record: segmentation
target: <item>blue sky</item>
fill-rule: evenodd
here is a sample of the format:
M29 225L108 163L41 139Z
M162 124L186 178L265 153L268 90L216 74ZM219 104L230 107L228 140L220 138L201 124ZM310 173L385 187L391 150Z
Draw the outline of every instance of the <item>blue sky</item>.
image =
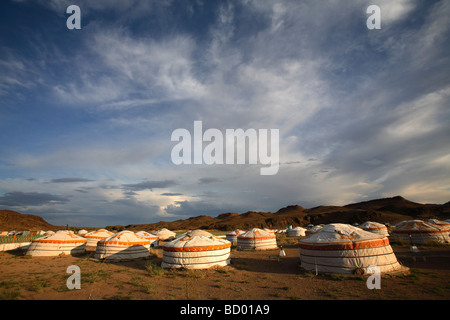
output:
M203 214L214 216L224 212L272 211L295 203L309 208L318 205L336 205L398 195L421 203L444 203L450 200L450 40L450 3L446 1L397 0L311 1L80 1L8 0L0 2L0 207L37 215L56 225L97 226L144 223L182 219ZM170 134L180 127L192 131L195 120L202 121L204 129L279 129L280 167L277 175L261 176L259 165L173 165L170 156L174 144ZM73 3L81 8L81 30L68 30L66 8ZM381 30L369 30L366 26L368 5L378 5L381 9Z

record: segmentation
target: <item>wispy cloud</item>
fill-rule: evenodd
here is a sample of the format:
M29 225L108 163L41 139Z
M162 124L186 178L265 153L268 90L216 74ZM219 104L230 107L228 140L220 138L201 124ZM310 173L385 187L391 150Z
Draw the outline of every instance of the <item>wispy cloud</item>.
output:
M221 181L220 180L220 179L213 177L203 177L205 178L201 178L197 181L199 181L199 184L207 184L217 182Z
M134 184L123 184L122 186L125 188L138 191L149 189L147 190L152 190L156 188L167 188L169 187L179 185L177 184L179 183L174 180L165 180L161 181L146 181Z
M85 182L90 182L95 181L90 179L80 178L66 177L64 178L51 179L49 183L68 183Z
M42 22L42 30L27 24L14 29L14 41L0 48L0 90L3 164L0 168L0 186L4 193L2 203L19 204L19 197L34 204L37 211L74 218L73 213L118 222L124 222L123 212L134 212L134 221L181 218L188 215L215 214L222 211L275 210L297 202L306 207L321 204L343 204L376 197L400 194L415 201L447 202L449 197L448 164L450 83L447 72L450 61L448 36L450 29L450 5L448 1L423 2L411 0L389 1L247 1L212 2L140 1L77 1L82 10L82 29L75 33L64 29L68 1L40 1L35 6L41 5L50 19ZM171 132L178 128L192 129L194 120L203 120L204 129L280 129L280 169L276 176L260 177L256 165L175 166L170 160ZM372 4L380 5L382 12L382 30L368 30L366 8ZM12 16L20 14L31 1L7 2ZM60 19L63 26L60 31L52 27Z
M184 194L180 193L175 193L165 192L167 193L163 193L160 195L167 196L180 196Z
M0 197L0 205L12 207L40 206L46 204L59 204L68 202L69 200L68 198L63 196L46 193L34 192L26 192L12 191L14 192L9 192Z

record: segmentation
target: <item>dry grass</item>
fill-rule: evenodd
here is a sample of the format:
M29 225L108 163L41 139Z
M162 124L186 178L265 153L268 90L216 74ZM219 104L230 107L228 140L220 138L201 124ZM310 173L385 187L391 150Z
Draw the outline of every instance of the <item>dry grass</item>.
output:
M450 298L450 286L447 281L450 276L450 247L421 248L427 256L426 261L412 259L408 246L392 246L401 263L411 268L410 275L383 276L380 290L369 290L366 285L367 276L315 275L299 268L299 249L291 243L298 240L285 237L279 242L283 244L287 256L279 260L269 258L278 254L279 250L259 251L231 251L231 265L223 268L213 268L206 270L168 270L161 268L162 248L152 249L152 257L144 260L115 263L99 263L89 259L89 254L79 257L40 257L26 258L18 252L0 252L0 299L11 300L15 299L84 300L92 299L125 300L174 300L234 300L296 300L349 299L353 300L368 299L406 299L441 300ZM78 265L81 270L81 290L68 290L65 282L69 276L66 272L68 265Z

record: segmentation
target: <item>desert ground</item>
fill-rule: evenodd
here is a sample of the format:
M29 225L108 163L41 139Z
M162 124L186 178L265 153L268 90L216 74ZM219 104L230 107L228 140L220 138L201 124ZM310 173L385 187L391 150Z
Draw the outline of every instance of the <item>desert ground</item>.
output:
M282 235L277 237L278 244L283 246L286 256L279 258L279 250L259 251L241 251L231 249L231 264L227 267L204 270L167 270L160 267L162 259L162 248L152 248L150 258L133 261L115 262L100 262L92 259L93 252L87 252L80 256L44 257L25 256L23 251L0 252L0 299L7 300L448 300L450 296L450 246L435 246L419 247L420 253L412 254L407 244L391 244L400 263L409 268L408 272L392 275L386 275L381 278L381 289L368 289L366 283L368 276L330 274L324 275L316 275L301 269L299 265L299 251L296 244L296 240ZM81 272L81 289L69 290L66 283L71 274L66 272L70 265L79 265Z

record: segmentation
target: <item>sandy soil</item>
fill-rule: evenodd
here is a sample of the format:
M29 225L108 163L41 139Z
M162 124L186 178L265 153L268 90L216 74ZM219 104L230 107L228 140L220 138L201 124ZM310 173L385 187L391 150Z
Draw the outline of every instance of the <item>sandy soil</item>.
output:
M410 268L410 273L382 277L380 290L369 290L366 285L367 276L316 275L303 271L299 266L299 250L291 241L284 245L286 257L278 259L279 250L261 251L238 251L233 249L231 253L231 265L223 268L204 270L165 270L160 268L163 249L153 249L151 258L142 260L116 263L99 262L92 259L93 252L75 257L70 256L58 257L29 257L18 251L0 253L0 299L37 300L175 300L323 300L343 299L350 300L402 300L406 299L421 300L449 300L450 293L450 247L422 247L420 256L413 257L408 246L392 245L397 257L401 264ZM78 265L81 270L81 290L68 290L66 282L70 274L65 272L70 265Z

